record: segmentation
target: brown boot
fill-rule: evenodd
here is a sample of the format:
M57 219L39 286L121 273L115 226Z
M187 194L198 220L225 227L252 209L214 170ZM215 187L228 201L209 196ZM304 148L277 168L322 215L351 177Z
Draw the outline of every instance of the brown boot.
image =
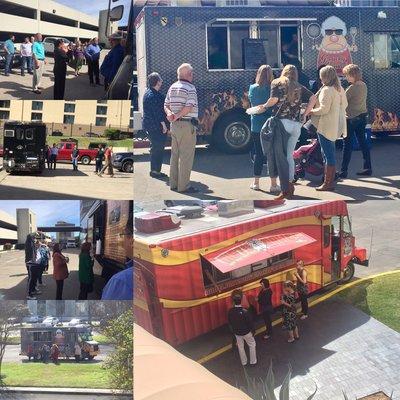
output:
M335 166L325 166L325 172L324 183L320 186L315 189L318 191L334 191L334 187L335 181L336 170Z

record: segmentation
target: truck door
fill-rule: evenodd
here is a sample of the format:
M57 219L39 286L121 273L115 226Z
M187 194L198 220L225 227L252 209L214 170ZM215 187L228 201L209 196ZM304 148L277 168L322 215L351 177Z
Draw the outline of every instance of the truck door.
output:
M334 216L331 220L331 260L332 260L331 279L332 281L336 281L340 279L341 261L341 220L341 216Z
M13 145L13 153L16 164L25 164L27 155L26 151L25 128L21 126L22 127L16 127L15 130Z

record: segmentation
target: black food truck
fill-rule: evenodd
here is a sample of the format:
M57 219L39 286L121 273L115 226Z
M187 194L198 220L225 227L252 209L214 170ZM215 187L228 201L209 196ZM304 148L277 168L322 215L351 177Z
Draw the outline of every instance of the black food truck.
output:
M45 166L46 153L46 125L40 122L28 122L30 123L11 121L7 121L4 126L3 143L4 150L3 161L4 168L8 173L15 172L42 172Z
M333 65L340 75L345 64L355 63L360 66L369 89L368 108L372 133L377 136L400 132L400 98L399 94L400 74L400 7L340 7L332 5L332 1L314 0L294 2L262 0L257 7L241 6L217 7L216 2L210 0L205 7L144 6L135 20L137 61L139 113L141 113L143 95L146 89L146 76L152 72L160 73L164 82L164 92L176 79L176 69L182 62L190 63L194 68L194 79L199 99L199 135L208 136L223 152L236 153L247 151L251 145L250 120L244 111L249 107L248 92L249 85L253 83L257 69L263 64L270 64L276 76L285 64L294 64L302 68L303 82L311 86L316 77L319 65Z

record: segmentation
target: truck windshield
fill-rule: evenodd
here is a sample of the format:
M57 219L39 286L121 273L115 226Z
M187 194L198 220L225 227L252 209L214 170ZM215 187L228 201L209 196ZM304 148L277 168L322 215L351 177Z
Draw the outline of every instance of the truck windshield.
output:
M80 340L83 341L92 341L93 339L92 335L89 333L80 333L79 336Z
M352 232L351 225L351 221L349 217L350 216L347 216L343 217L343 232L349 234L353 233Z

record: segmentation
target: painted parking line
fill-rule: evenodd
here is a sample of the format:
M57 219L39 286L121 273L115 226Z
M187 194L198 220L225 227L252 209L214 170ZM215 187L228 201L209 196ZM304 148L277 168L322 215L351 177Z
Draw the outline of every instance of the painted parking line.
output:
M314 300L309 303L309 307L312 307L332 297L338 293L348 288L352 287L368 280L390 275L396 274L400 274L400 269L396 270L372 275L358 279L357 279L346 284L342 285L331 291L318 297ZM198 363L203 364L215 358L232 349L232 344L224 346L217 350L197 360ZM265 327L262 327L256 330L256 335L262 334L265 330ZM273 321L272 325L275 326L282 322L282 318L279 318Z

